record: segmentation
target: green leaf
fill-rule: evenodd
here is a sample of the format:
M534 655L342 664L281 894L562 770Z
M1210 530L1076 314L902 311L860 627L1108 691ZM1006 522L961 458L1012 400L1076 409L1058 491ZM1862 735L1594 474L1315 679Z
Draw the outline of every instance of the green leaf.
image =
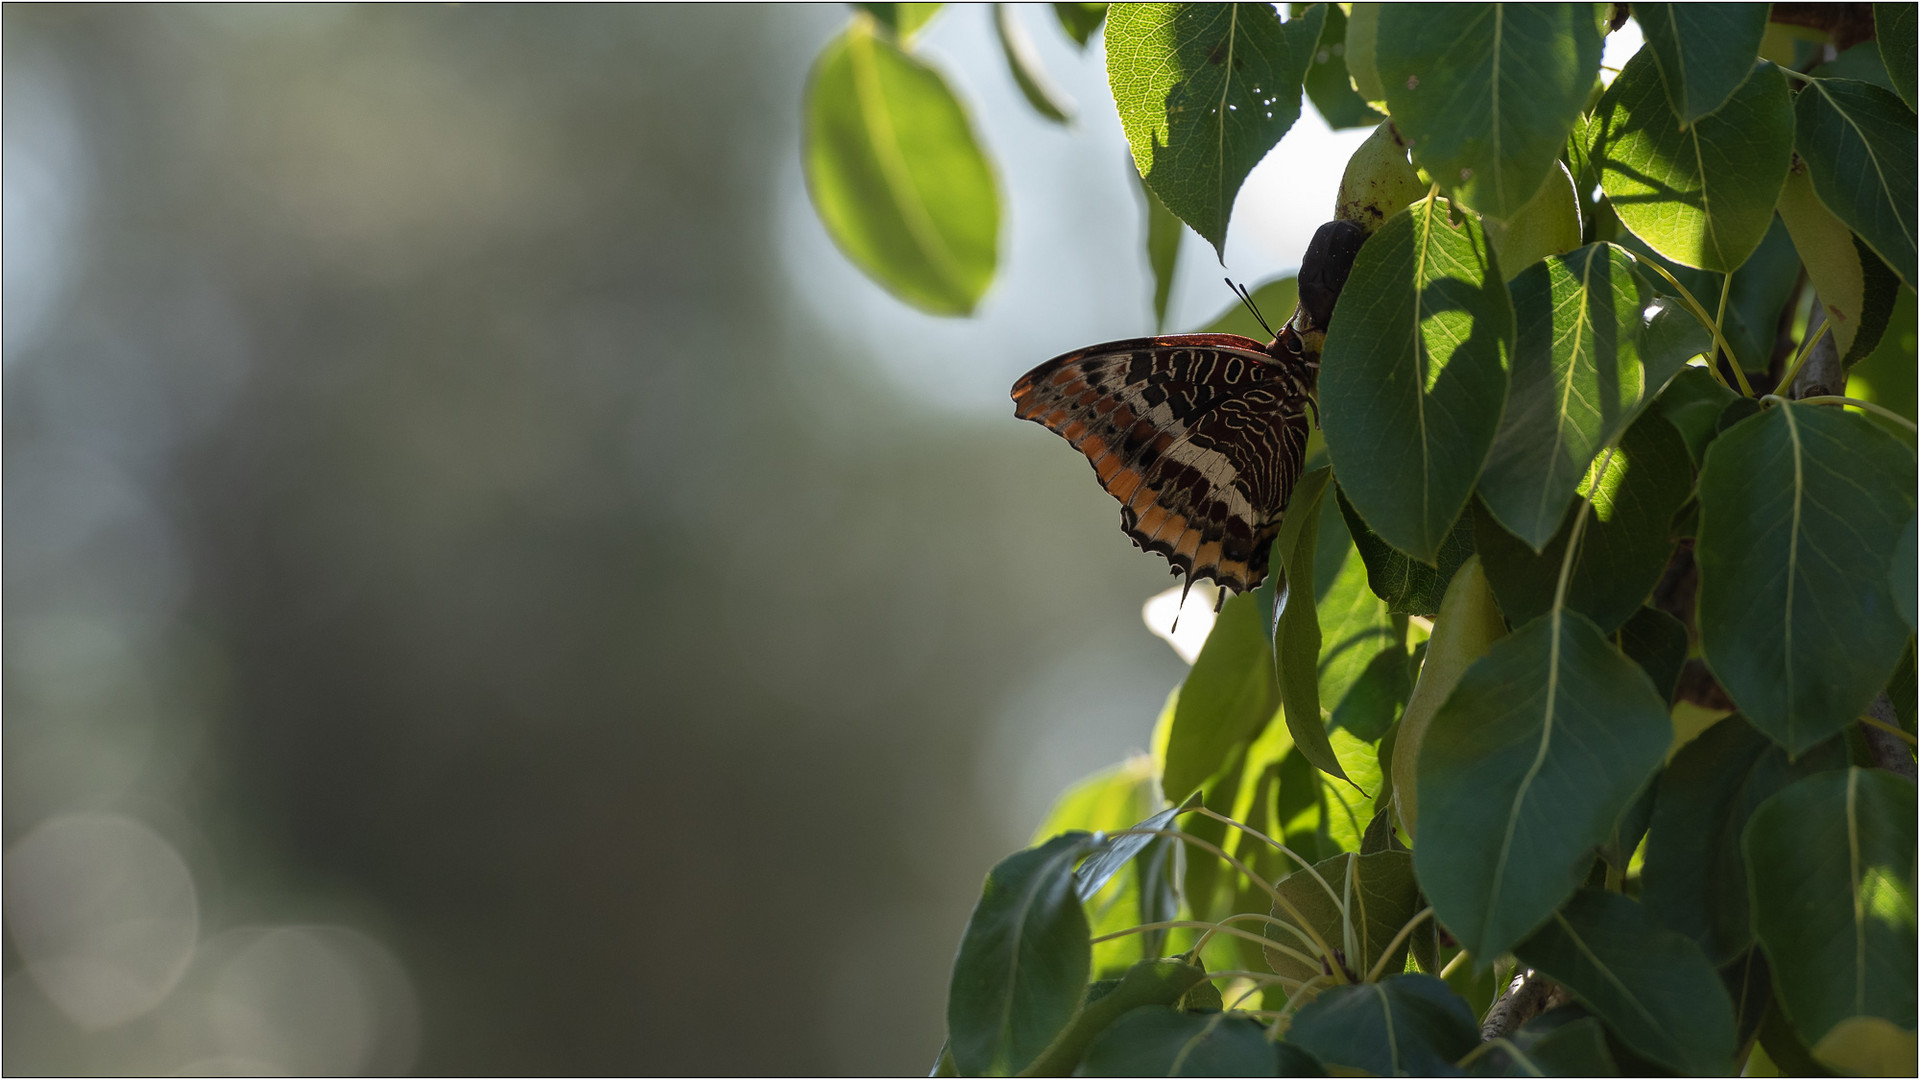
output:
M1385 102L1385 93L1380 81L1376 59L1376 48L1381 11L1386 5L1378 3L1356 3L1347 6L1346 59L1350 78L1354 88L1363 100L1374 106L1382 106Z
M1450 225L1446 200L1430 197L1391 217L1362 247L1337 305L1323 350L1319 386L1323 430L1344 492L1371 530L1400 551L1432 566L1467 499L1493 440L1507 392L1509 356L1514 336L1512 307L1479 224L1471 217Z
M1111 90L1139 172L1168 208L1222 252L1234 198L1248 174L1299 117L1299 91L1322 26L1324 6L1314 5L1309 14L1282 25L1270 4L1126 4L1110 9L1106 34L1107 66Z
M1436 557L1436 565L1428 565L1398 551L1370 530L1347 498L1344 489L1336 487L1337 499L1354 544L1366 569L1369 586L1374 594L1386 602L1388 613L1429 616L1438 611L1447 586L1456 571L1474 552L1471 515L1463 514L1455 521Z
M1184 1013L1165 1006L1144 1006L1125 1014L1098 1038L1082 1062L1078 1076L1299 1076L1320 1075L1314 1063L1284 1044L1269 1042L1263 1025L1250 1017L1230 1012Z
M1265 956L1270 967L1281 976L1301 982L1323 974L1322 960L1333 961L1318 950L1316 940L1338 950L1347 971L1363 979L1385 955L1387 973L1403 971L1411 935L1398 941L1390 955L1386 949L1422 906L1409 852L1383 851L1365 855L1344 853L1316 864L1312 872L1297 870L1280 881L1276 888L1286 903L1274 902L1271 913L1279 924L1266 924L1263 933L1286 951L1269 946Z
M1005 859L991 871L968 924L953 968L947 1015L950 1048L962 1074L972 1076L1009 1075L1025 1067L1041 1053L1075 1014L1088 978L1090 962L1089 927L1074 888L1074 866L1093 846L1092 836L1072 832Z
M1330 746L1346 775L1347 783L1327 783L1323 785L1324 833L1339 850L1356 851L1361 847L1365 831L1377 812L1376 796L1383 790L1383 778L1378 745L1346 730L1334 729L1328 732Z
M1789 233L1776 217L1759 247L1733 275L1722 333L1748 372L1766 371L1779 340L1779 326L1785 305L1797 299L1801 278L1801 263ZM1623 232L1618 241L1644 263L1658 263L1716 315L1718 311L1717 299L1727 275L1690 268L1663 258L1636 236ZM1647 269L1642 272L1649 285L1664 295L1679 295L1669 282Z
M1062 29L1079 48L1083 48L1106 19L1108 5L1104 3L1088 3L1064 2L1051 5Z
M1144 198L1147 219L1146 246L1149 266L1154 282L1153 307L1156 331L1164 330L1167 311L1178 263L1178 251L1184 232L1184 225L1165 206L1140 177L1129 168ZM1263 332L1249 316L1248 321L1255 333L1241 335L1259 339ZM1240 305L1235 305L1234 311L1242 310Z
M1543 972L1575 993L1639 1054L1688 1075L1724 1076L1732 1073L1736 1036L1733 1009L1718 974L1692 941L1657 924L1641 905L1623 895L1594 889L1582 890L1514 951L1521 963Z
M1653 49L1643 49L1631 58L1601 100L1590 124L1593 160L1601 172L1601 185L1621 223L1663 256L1688 266L1727 273L1740 266L1764 238L1793 152L1794 116L1785 78L1771 64L1760 63L1719 110L1684 129L1669 106Z
M1085 902L1095 938L1144 924L1172 918L1177 903L1168 869L1170 848L1179 841L1163 838L1128 838L1108 845L1101 853L1083 863L1077 874L1077 890ZM1142 754L1083 779L1063 793L1030 843L1036 844L1067 831L1118 832L1146 819L1152 820L1161 801L1158 780L1150 756ZM1101 975L1123 969L1132 962L1163 956L1164 932L1126 935L1093 945L1093 971ZM1121 854L1132 860L1119 884L1103 892L1088 883L1093 872ZM1145 840L1144 852L1131 847L1135 839ZM1129 845L1125 851L1115 852L1123 844Z
M1811 776L1774 795L1756 810L1744 834L1755 933L1773 966L1777 1001L1805 1043L1817 1046L1834 1027L1851 1017L1878 1016L1911 1030L1916 1014L1915 972L1916 964L1915 889L1916 803L1914 782L1880 771L1853 768Z
M1679 372L1657 398L1656 407L1681 435L1696 466L1703 461L1707 447L1718 433L1717 422L1722 412L1739 395L1717 382L1705 367L1687 367Z
M1875 3L1874 10L1877 43L1887 74L1899 96L1910 109L1920 109L1920 96L1916 96L1916 39L1920 34L1916 29L1916 10L1912 3Z
M1296 309L1298 298L1297 279L1290 275L1268 280L1251 291L1253 303L1262 313L1273 312L1284 318ZM1217 316L1204 325L1200 333L1229 333L1260 340L1270 336L1242 302L1236 301L1221 310Z
M1592 502L1565 595L1565 605L1588 616L1605 633L1612 633L1635 613L1660 579L1672 548L1668 524L1692 491L1693 469L1682 438L1662 416L1649 412L1628 429L1616 450L1602 453L1589 468L1577 491ZM1503 612L1511 623L1522 623L1549 611L1554 603L1569 536L1580 513L1578 502L1564 511L1560 526L1538 555L1483 511L1475 514L1475 545Z
M1656 690L1664 700L1671 702L1682 669L1687 658L1688 638L1686 627L1676 618L1662 610L1643 606L1619 628L1621 650L1648 674Z
M1508 1039L1498 1040L1474 1062L1469 1075L1480 1077L1609 1077L1619 1075L1607 1046L1605 1031L1598 1020L1586 1015L1566 1022L1547 1023L1551 1014L1530 1022Z
M1761 802L1798 779L1845 765L1845 746L1833 739L1791 763L1782 748L1736 715L1717 722L1680 750L1661 776L1647 842L1640 900L1664 925L1694 940L1711 962L1724 965L1752 944L1745 863L1739 841L1749 819Z
M1528 623L1498 642L1466 671L1426 733L1416 765L1420 823L1415 854L1420 881L1440 920L1480 963L1503 954L1541 923L1584 879L1589 859L1662 762L1672 735L1666 708L1643 671L1613 648L1595 626L1580 614L1561 610Z
M1768 3L1685 4L1671 3L1658 4L1636 3L1631 10L1655 62L1668 101L1682 129L1719 108L1752 71L1768 19Z
M1692 357L1708 347L1711 337L1683 308L1657 295L1638 273L1631 253L1608 244L1594 244L1532 266L1510 283L1517 327L1512 366L1512 386L1500 428L1478 484L1482 500L1506 530L1540 551L1561 527L1567 506L1600 450L1624 432L1647 400Z
M1095 854L1084 862L1076 872L1076 892L1082 900L1091 899L1123 868L1159 838L1143 834L1108 838ZM1168 830L1179 813L1195 804L1196 800L1190 798L1182 807L1170 807L1123 828L1137 830Z
M1821 200L1912 288L1916 278L1916 202L1920 202L1920 139L1916 138L1915 114L1896 95L1867 83L1839 79L1815 81L1802 91L1794 103L1795 147Z
M1338 5L1327 5L1326 18L1311 65L1306 72L1304 83L1306 94L1331 128L1336 130L1376 125L1383 119L1352 87L1345 58L1347 17ZM1305 15L1310 4L1294 3L1289 5L1290 18Z
M1889 580L1889 587L1898 610L1910 629L1916 627L1916 519L1910 516L1903 534L1894 547Z
M1507 221L1489 217L1482 222L1505 280L1511 282L1521 273L1544 259L1569 252L1581 245L1582 231L1580 203L1571 174L1563 163L1556 162L1554 168L1532 198Z
M1389 614L1386 603L1369 588L1367 566L1350 536L1344 515L1323 506L1315 552L1314 583L1322 641L1318 662L1321 707L1330 709L1337 722L1350 696L1382 656L1406 668L1405 621Z
M1884 333L1900 290L1899 278L1819 201L1802 163L1791 171L1781 193L1778 211L1831 323L1834 343L1845 365L1870 355Z
M1313 570L1321 501L1331 472L1324 466L1303 476L1295 487L1274 546L1274 559L1285 569L1286 591L1278 601L1273 640L1277 679L1287 725L1295 745L1317 768L1340 779L1347 778L1329 743L1321 711L1318 661L1321 651L1322 637L1315 605Z
M856 9L866 12L890 36L903 45L909 44L918 33L945 5L940 3L863 3L852 4Z
M1897 94L1897 90L1886 71L1877 41L1866 41L1848 48L1833 60L1818 65L1808 73L1815 78L1851 79L1872 84Z
M1274 715L1280 703L1266 623L1256 595L1249 593L1233 597L1224 607L1182 687L1168 741L1162 784L1169 799L1182 799L1221 769L1235 748L1253 739Z
M827 231L850 260L899 299L936 315L971 314L996 272L999 207L995 179L965 111L942 77L858 20L822 52L807 87L804 163L809 195Z
M1428 729L1462 677L1507 630L1477 555L1464 563L1448 585L1419 666L1419 675L1396 733L1391 766L1396 814L1409 839L1418 844L1419 795L1418 762Z
M1379 21L1373 59L1396 127L1411 142L1414 161L1470 207L1496 217L1510 216L1528 202L1552 168L1598 74L1603 40L1590 8L1581 5L1491 4L1483 5L1413 5L1395 8Z
M1054 84L1047 74L1031 39L1012 13L1012 5L997 2L994 6L994 23L997 37L1004 57L1019 89L1031 107L1043 117L1061 124L1071 124L1075 108L1070 98Z
M1883 563L1862 554L1891 551L1914 508L1915 471L1912 453L1889 434L1861 417L1837 409L1793 403L1777 405L1726 430L1709 446L1699 482L1700 518L1695 554L1699 572L1696 619L1705 660L1747 719L1796 755L1851 723L1883 686L1900 658L1908 632L1894 605Z
M1436 977L1401 973L1377 983L1338 986L1322 992L1297 1012L1286 1038L1326 1064L1380 1076L1434 1076L1455 1073L1452 1063L1479 1044L1477 1025L1465 1002Z
M1130 1011L1147 1006L1172 1007L1190 990L1206 982L1206 974L1201 968L1175 960L1147 959L1135 964L1105 992L1095 996L1090 988L1087 1003L1040 1057L1024 1070L1030 1076L1064 1076L1072 1073L1095 1038Z

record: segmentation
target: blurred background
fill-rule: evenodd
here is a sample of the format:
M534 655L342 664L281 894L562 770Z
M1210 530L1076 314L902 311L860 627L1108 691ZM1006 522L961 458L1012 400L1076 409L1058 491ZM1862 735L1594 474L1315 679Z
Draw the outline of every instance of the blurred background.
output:
M858 274L825 238L799 178L799 102L811 58L848 20L845 7L41 7L4 7L4 752L6 1073L919 1073L934 1062L952 954L987 868L1026 841L1060 787L1141 747L1184 662L1141 624L1141 603L1169 583L1163 562L1135 553L1082 459L1041 428L1013 421L1006 389L1022 371L1067 348L1152 331L1142 208L1095 44L1078 53L1042 7L1017 13L1082 117L1065 129L1034 116L1005 72L985 9L944 11L917 50L955 83L999 166L1006 214L1000 278L976 320L942 321L906 309ZM1311 109L1243 191L1225 266L1189 235L1169 325L1190 330L1229 305L1222 272L1256 284L1295 265L1363 132L1329 133Z

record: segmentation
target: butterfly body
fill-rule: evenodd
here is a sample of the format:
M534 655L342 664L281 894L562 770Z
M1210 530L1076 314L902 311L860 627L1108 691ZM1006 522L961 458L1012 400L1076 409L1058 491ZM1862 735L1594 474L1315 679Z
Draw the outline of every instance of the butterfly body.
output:
M1302 260L1299 309L1273 340L1264 344L1235 334L1186 334L1114 341L1062 354L1028 372L1011 389L1017 417L1038 423L1064 437L1087 457L1103 487L1121 503L1122 529L1139 548L1163 555L1189 582L1205 577L1234 592L1245 592L1265 580L1270 549L1304 460L1321 341L1365 233L1348 221L1323 225Z

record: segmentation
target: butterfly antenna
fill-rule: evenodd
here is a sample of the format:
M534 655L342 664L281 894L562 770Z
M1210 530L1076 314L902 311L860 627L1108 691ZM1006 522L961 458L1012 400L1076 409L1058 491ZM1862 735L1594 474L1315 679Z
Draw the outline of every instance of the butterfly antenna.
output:
M1225 281L1229 286L1242 301L1256 320L1266 331L1270 337L1278 337L1256 306L1250 294L1242 284L1237 284L1229 278Z

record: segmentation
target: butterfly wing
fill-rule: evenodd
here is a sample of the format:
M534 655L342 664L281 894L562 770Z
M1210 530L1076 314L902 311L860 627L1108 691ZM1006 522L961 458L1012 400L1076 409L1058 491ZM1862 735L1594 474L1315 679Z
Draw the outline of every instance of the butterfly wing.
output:
M1274 359L1259 343L1235 335L1199 334L1112 342L1069 353L1042 364L1016 383L1012 392L1017 417L1040 423L1064 437L1087 457L1104 488L1122 504L1122 528L1138 547L1161 554L1190 579L1207 578L1236 591L1246 591L1265 579L1269 549L1302 463L1308 430L1301 374Z

